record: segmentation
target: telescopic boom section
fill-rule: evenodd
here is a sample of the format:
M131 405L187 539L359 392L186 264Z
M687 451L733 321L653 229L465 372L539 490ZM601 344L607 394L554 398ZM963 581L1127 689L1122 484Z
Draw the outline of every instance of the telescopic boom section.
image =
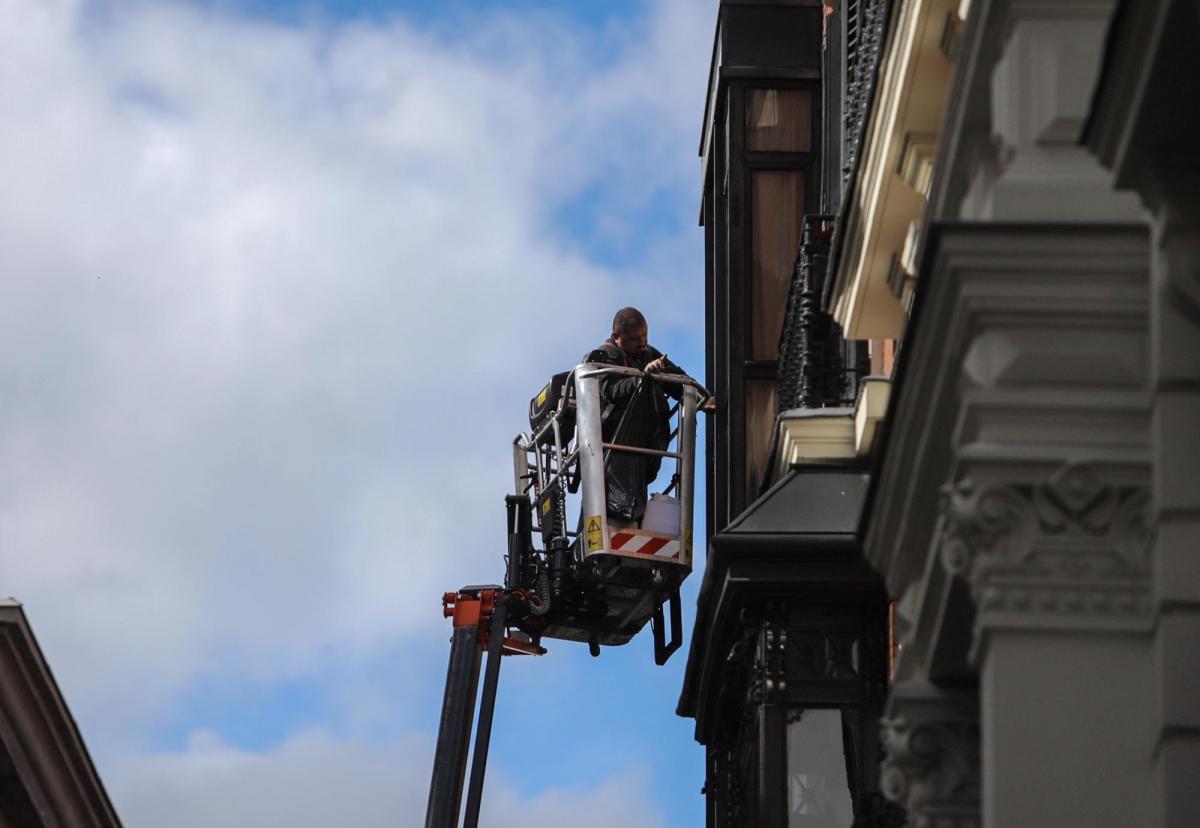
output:
M520 591L508 591L498 586L469 586L443 595L443 615L454 620L443 705L435 753L425 827L430 828L455 828L458 822L468 755L469 736L474 713L482 653L486 650L488 655L466 810L463 823L464 828L477 828L501 659L505 655L540 655L546 652L543 647L508 635L508 618L524 613L528 597Z

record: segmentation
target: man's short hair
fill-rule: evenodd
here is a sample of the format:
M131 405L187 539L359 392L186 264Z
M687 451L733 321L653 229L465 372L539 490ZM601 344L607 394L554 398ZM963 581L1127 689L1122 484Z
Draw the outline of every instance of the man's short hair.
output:
M620 335L634 329L648 325L644 316L638 309L631 307L624 307L617 311L613 319L612 328L612 333Z

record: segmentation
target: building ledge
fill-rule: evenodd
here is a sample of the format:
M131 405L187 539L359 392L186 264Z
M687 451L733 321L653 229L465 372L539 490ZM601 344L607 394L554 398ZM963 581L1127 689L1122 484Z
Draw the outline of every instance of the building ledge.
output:
M782 479L789 469L798 464L848 459L856 456L855 443L854 410L849 408L824 408L820 409L796 409L782 412L777 421L775 438L778 449L775 454L772 481Z
M854 435L856 456L865 456L871 453L878 427L886 415L891 389L890 377L880 376L865 377L862 382L854 413Z
M705 744L713 743L713 731L720 716L719 689L725 663L736 640L745 630L739 618L742 608L782 594L810 595L815 602L835 592L845 599L858 594L871 600L883 594L881 580L862 558L856 534L869 477L862 463L853 459L836 463L808 463L791 469L722 531L712 535L699 596L677 715L696 719L696 739ZM842 409L842 420L850 422L849 409ZM827 416L808 419L834 420Z
M854 183L849 209L843 223L843 240L833 266L834 284L830 297L830 311L849 339L902 338L908 317L903 303L888 283L896 280L893 271L904 272L905 249L915 247L911 231L924 210L952 67L943 47L948 33L957 23L958 0L915 0L900 5L881 63L874 113L863 140L861 172Z
M1103 389L1103 422L1112 424L1104 439L1111 442L1105 461L1127 470L1139 468L1145 451L1140 437L1128 435L1116 425L1131 422L1146 403L1142 392L1144 349L1137 336L1145 311L1146 228L1138 226L1029 223L939 222L932 225L921 268L926 280L914 310L914 324L896 363L895 384L873 451L877 458L860 533L867 559L886 579L890 594L899 599L924 581L940 513L942 483L965 474L963 456L977 469L1000 463L1051 469L1081 442L1070 419L1079 415L1087 385ZM1100 462L1094 450L1088 450L1089 462Z
M780 480L796 465L837 461L867 456L871 451L877 429L886 414L891 384L888 377L872 376L864 379L854 408L845 407L789 410L781 413L776 424L775 447L770 483Z

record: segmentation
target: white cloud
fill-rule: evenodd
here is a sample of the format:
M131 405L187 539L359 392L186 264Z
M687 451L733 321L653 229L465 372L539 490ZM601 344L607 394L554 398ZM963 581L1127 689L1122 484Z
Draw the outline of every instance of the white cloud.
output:
M416 738L381 744L340 741L321 731L306 732L267 752L253 753L230 747L212 733L196 732L182 754L148 756L120 767L109 786L124 804L122 819L129 825L211 828L215 826L313 828L343 824L364 828L420 824L426 803L430 770L428 741ZM488 768L481 825L571 825L575 828L659 828L663 823L645 782L645 768L632 767L619 774L605 774L585 788L557 788L535 796L522 796L500 767Z
M592 186L604 189L612 239L630 238L630 216L656 192L694 186L696 134L711 33L709 3L663 0L645 21L615 32L619 56L600 67L588 60L579 34L545 19L490 18L450 42L391 17L376 23L277 25L167 1L0 0L0 511L0 566L4 591L21 598L95 753L120 756L139 743L198 675L268 680L313 671L334 651L351 660L442 628L436 599L445 588L499 577L509 441L542 377L598 341L615 306L633 301L669 327L699 329L699 234L689 226L658 240L632 269L603 268L552 229L555 206ZM261 757L202 743L179 757L154 757L166 789L187 797L186 785L231 785L258 772L296 787L322 738L310 734ZM170 801L122 783L135 814L153 814ZM365 767L371 749L334 746ZM184 824L131 816L130 825ZM384 790L382 771L361 782ZM555 808L553 796L520 807ZM427 667L440 683L441 655Z

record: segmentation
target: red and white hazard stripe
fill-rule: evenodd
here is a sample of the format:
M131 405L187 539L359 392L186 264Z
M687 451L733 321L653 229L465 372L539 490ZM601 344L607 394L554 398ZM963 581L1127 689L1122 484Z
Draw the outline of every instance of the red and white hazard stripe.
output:
M678 558L680 549L679 540L659 537L628 530L617 530L611 535L610 548L612 552L633 553L663 558Z

